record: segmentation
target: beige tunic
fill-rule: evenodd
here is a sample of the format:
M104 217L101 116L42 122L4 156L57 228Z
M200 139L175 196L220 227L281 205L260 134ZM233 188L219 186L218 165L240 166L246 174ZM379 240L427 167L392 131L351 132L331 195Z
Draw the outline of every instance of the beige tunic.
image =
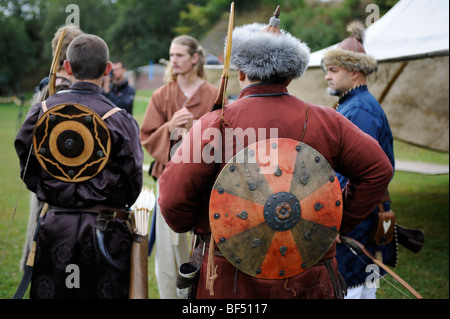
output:
M155 163L151 172L151 175L158 179L162 173L165 166L170 159L170 151L172 146L176 144L179 140L171 140L168 124L174 113L179 110L184 106L193 114L195 121L206 113L212 110L213 105L218 93L218 89L211 84L205 81L190 98L186 97L176 81L167 84L156 90L153 94L148 105L141 128L141 143L150 155L155 159Z

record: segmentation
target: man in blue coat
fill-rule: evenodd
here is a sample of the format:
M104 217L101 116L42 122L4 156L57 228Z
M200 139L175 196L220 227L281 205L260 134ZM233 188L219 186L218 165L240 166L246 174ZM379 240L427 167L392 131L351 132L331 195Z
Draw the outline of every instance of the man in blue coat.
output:
M375 58L366 54L363 44L364 38L364 27L361 23L353 22L348 29L352 32L351 36L340 43L337 48L330 49L324 54L322 65L326 73L326 79L329 85L327 93L340 97L336 110L349 119L363 131L377 140L389 159L394 169L393 136L385 113L376 99L368 90L366 77L377 70L377 62ZM363 299L376 298L376 285L370 280L386 274L377 269L375 273L367 265L373 263L366 256L355 256L345 244L337 244L337 258L340 272L344 275L348 288L347 298L355 299ZM397 242L395 237L389 244L379 246L371 239L371 232L376 223L379 209L378 206L363 222L348 234L342 234L360 241L373 255L382 256L383 262L391 266L395 266L397 258ZM385 212L390 210L390 203L387 196L382 203L382 208ZM344 188L348 180L345 176L337 174L342 188Z
M118 61L112 64L112 71L109 77L104 77L103 88L103 94L109 99L116 105L121 108L126 110L131 116L133 112L133 104L135 93L135 89L131 86L130 86L128 81L124 76L127 70L122 61Z

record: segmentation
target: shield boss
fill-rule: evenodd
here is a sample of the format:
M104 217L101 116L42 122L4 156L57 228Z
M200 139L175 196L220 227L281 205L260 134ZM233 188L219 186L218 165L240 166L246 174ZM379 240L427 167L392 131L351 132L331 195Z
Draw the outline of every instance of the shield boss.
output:
M217 246L228 261L241 271L249 275L266 279L282 279L291 277L301 273L314 265L322 258L332 245L339 231L343 210L341 189L333 169L324 157L317 151L306 144L290 139L279 138L261 141L249 146L235 155L225 166L217 178L210 197L209 216L212 233Z
M84 105L70 104L60 104L50 109L44 113L37 123L34 130L33 143L34 151L38 161L45 171L57 179L67 182L81 182L90 179L100 172L106 164L110 155L111 143L109 131L105 124L99 115Z

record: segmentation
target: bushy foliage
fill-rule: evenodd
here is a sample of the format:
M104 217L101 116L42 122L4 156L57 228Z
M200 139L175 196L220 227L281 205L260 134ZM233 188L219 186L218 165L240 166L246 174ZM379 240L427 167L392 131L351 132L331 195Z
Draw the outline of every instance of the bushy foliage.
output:
M278 3L282 7L281 27L285 29L308 44L312 51L318 50L341 41L346 35L346 24L353 20L358 19L364 22L368 14L365 10L369 4L375 4L379 7L381 16L399 1L397 0L351 0L329 1L326 2L317 0L284 0L275 2L272 0L262 0L258 2L247 0L235 1L235 14L242 14L243 11L257 10L262 6L275 8ZM221 18L223 14L228 12L230 1L226 0L210 0L205 6L192 5L188 5L187 9L181 12L177 28L175 30L179 33L189 33L195 36L200 37L208 31Z
M108 43L112 60L122 59L130 70L168 56L168 49L172 38L180 34L189 34L200 39L219 22L227 19L231 0L64 0L0 0L0 85L8 86L10 90L28 90L37 84L48 72L52 60L50 44L56 30L65 23L69 14L66 9L69 4L76 4L80 9L80 27L84 32L96 34L104 38ZM312 52L340 41L346 36L345 25L353 19L365 20L367 14L365 9L368 4L378 4L381 15L389 10L398 0L339 0L333 1L305 0L281 0L276 2L272 0L236 0L235 5L235 16L258 12L262 8L274 8L279 3L282 8L282 27L309 45Z

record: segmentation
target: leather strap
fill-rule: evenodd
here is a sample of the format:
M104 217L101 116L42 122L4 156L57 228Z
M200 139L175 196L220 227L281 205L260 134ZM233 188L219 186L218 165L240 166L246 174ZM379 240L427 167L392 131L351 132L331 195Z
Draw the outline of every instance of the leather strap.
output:
M126 220L128 219L129 214L128 212L121 209L115 208L110 207L102 205L97 205L85 208L72 208L60 207L52 205L49 205L49 206L48 210L61 212L68 213L78 213L82 212L89 213L99 213L104 210L112 211L115 212L115 218Z
M309 111L309 104L306 104L305 117L305 118L302 134L300 140L300 142L303 142L303 139L306 132L307 127L307 123Z
M41 106L44 113L48 110L48 108L46 104L46 101L45 100L41 102Z
M116 113L122 110L121 108L117 107L116 107L112 109L103 115L102 120L104 120Z
M107 112L102 116L102 120L104 120L118 112L122 110L121 108L117 107L115 107ZM41 106L44 113L48 110L48 108L46 104L46 102L45 100L41 102Z

